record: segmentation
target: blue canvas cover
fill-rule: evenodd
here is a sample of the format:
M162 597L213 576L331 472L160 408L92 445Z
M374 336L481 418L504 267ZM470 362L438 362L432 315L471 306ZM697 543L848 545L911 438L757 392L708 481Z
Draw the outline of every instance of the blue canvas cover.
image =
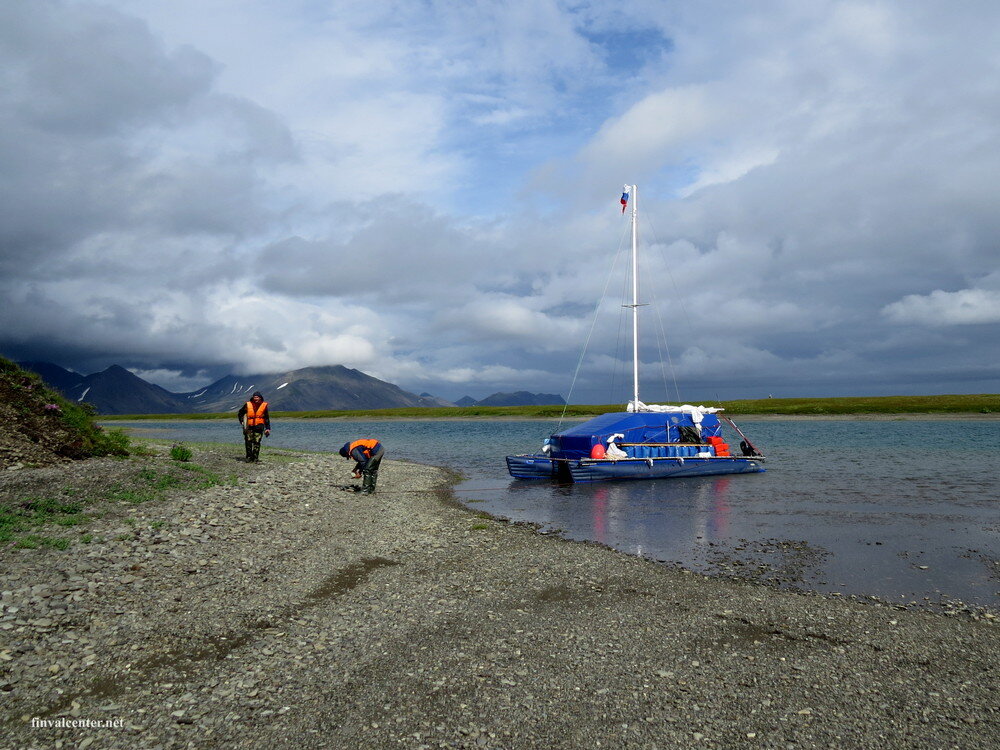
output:
M689 413L629 412L616 412L604 414L555 434L550 437L553 458L576 458L589 457L594 446L599 443L607 447L608 437L622 433L625 437L617 443L668 443L681 441L679 426L695 426ZM701 423L702 438L719 435L721 428L718 418L713 414L704 414Z

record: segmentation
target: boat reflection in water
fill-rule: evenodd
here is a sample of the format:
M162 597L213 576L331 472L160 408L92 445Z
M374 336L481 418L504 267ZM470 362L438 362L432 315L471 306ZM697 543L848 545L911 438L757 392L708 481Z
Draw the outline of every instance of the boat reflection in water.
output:
M551 485L543 488L538 485L515 482L510 485L511 505L519 505L518 496L522 494L533 508L532 516L547 518L546 528L572 539L591 540L634 554L645 555L651 551L656 560L689 559L692 548L725 540L729 537L732 508L727 498L732 477L716 476L690 479L684 482L643 482Z

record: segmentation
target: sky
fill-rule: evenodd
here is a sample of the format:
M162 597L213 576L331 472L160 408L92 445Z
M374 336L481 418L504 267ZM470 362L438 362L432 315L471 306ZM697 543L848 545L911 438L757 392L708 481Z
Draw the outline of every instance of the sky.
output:
M621 291L627 287L628 218L619 202L624 184L638 185L642 399L696 402L735 398L1000 392L1000 3L981 1L631 0L628 4L581 0L281 0L35 0L0 4L0 353L16 360L46 360L87 375L116 363L175 392L196 390L222 376L342 364L410 389L450 399L519 390L560 394L576 403L612 403L629 399L631 346Z

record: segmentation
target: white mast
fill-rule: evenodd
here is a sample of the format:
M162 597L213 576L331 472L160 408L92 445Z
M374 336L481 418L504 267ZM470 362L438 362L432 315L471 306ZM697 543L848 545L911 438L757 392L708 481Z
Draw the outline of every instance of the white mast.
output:
M638 407L639 403L639 260L637 250L638 246L636 228L636 220L639 204L639 194L634 184L632 190L632 399Z
M632 201L631 222L632 262L632 302L631 306L633 310L632 332L633 354L633 403L638 409L639 399L639 365L638 342L638 275L637 252L637 185L630 185L630 196Z

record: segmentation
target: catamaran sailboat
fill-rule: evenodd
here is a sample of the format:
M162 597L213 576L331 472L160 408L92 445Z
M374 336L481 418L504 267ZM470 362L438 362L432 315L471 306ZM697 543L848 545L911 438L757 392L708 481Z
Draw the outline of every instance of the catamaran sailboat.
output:
M732 420L720 415L722 408L687 405L645 405L639 398L638 301L637 218L637 188L627 185L622 197L623 210L631 199L631 227L632 303L626 306L632 308L633 397L624 411L604 414L552 435L545 440L540 453L506 456L509 474L516 479L553 479L563 482L592 482L610 480L654 479L763 472L764 457ZM732 452L723 431L724 424L740 439L738 456Z

